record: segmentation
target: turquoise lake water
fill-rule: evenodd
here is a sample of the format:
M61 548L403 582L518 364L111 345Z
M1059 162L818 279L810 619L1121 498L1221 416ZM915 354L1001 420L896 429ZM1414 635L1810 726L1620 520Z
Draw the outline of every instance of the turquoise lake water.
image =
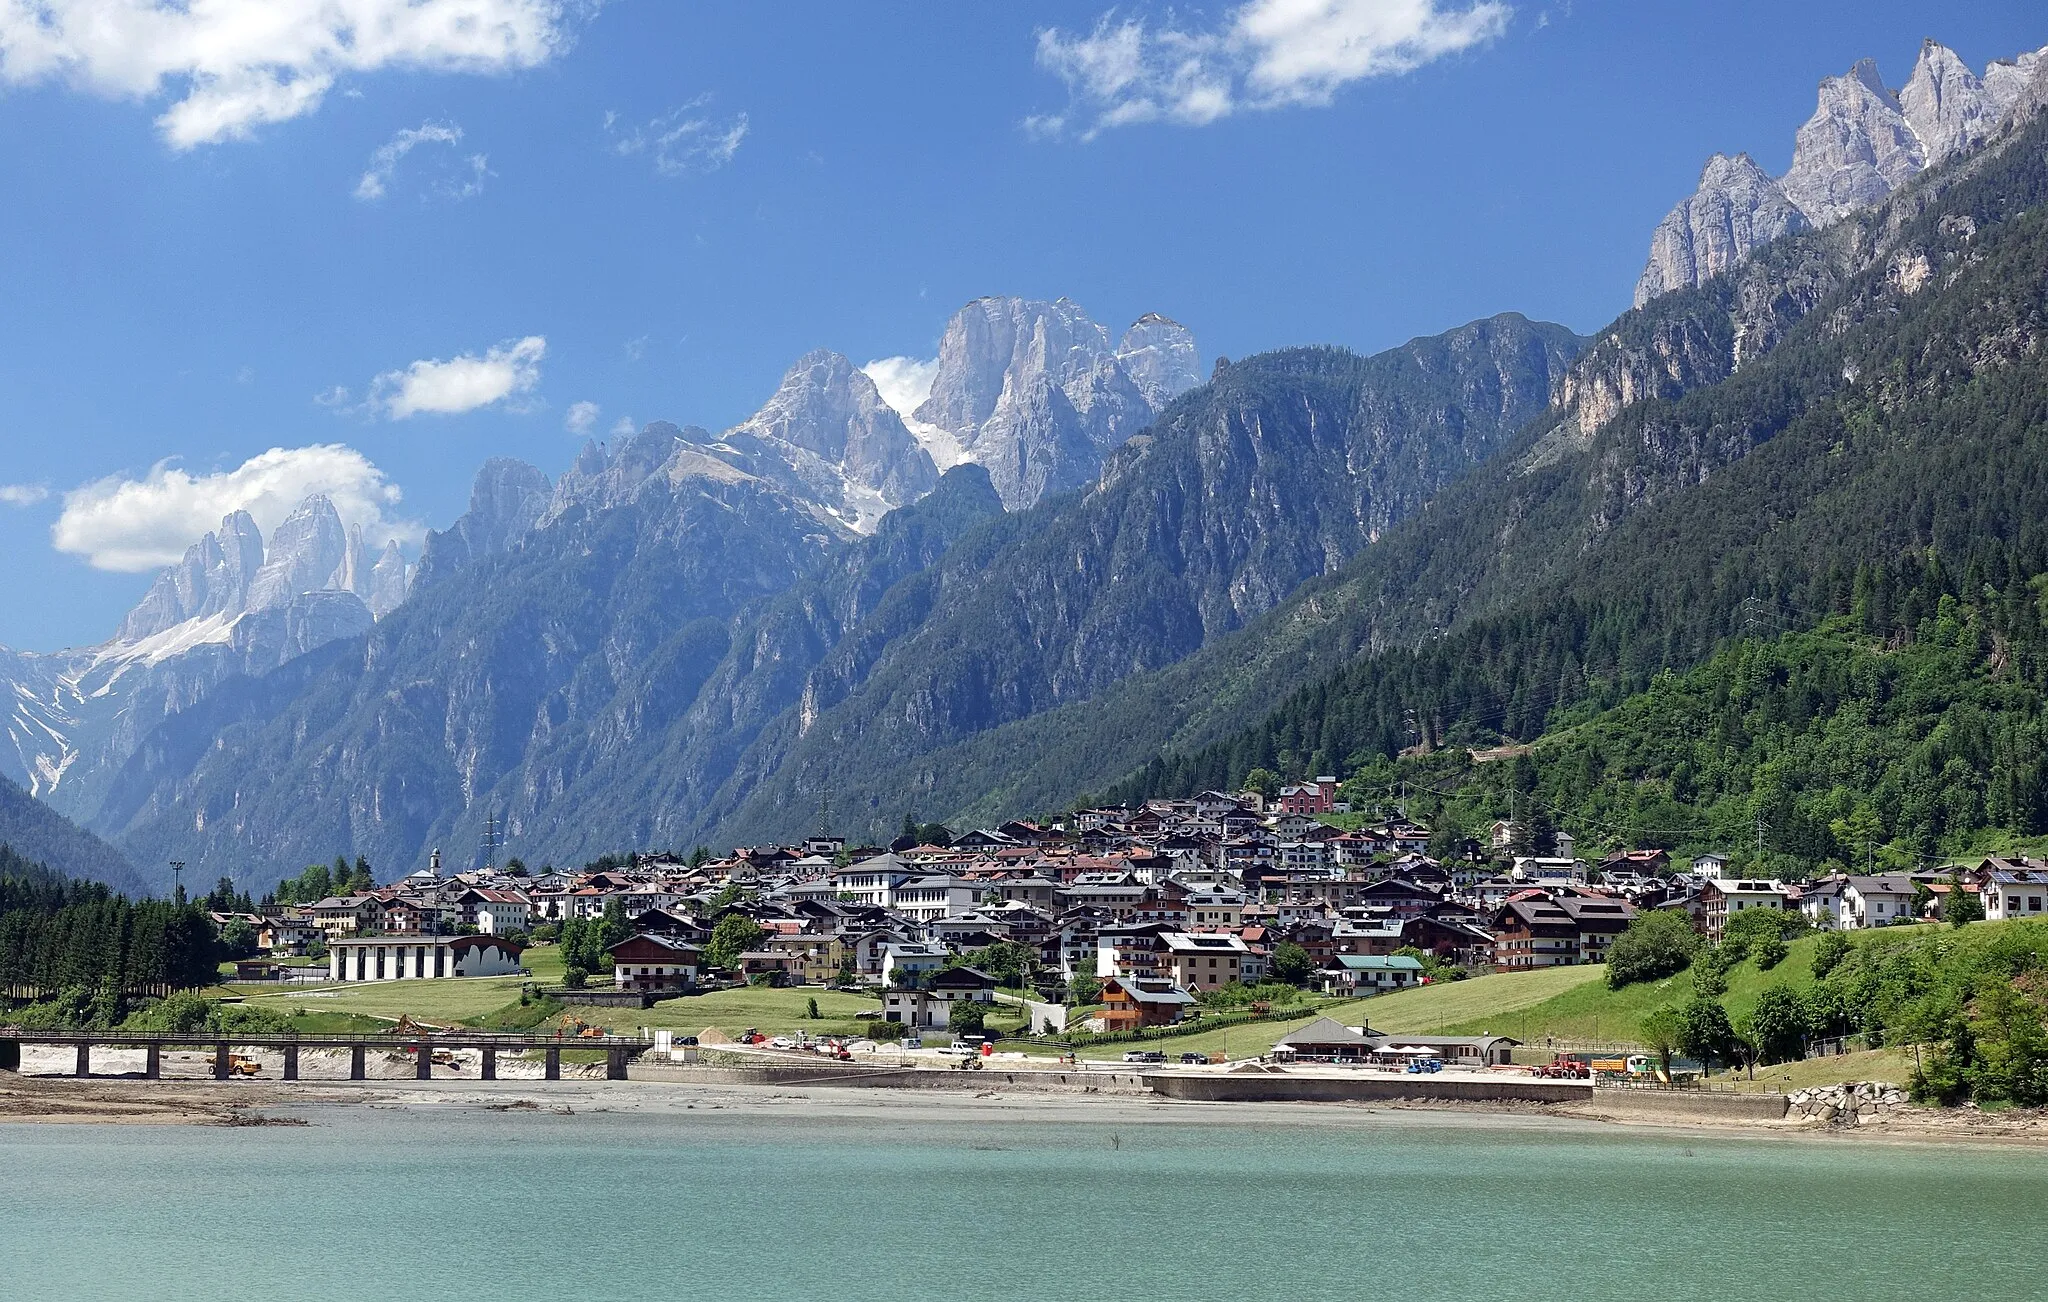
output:
M300 1129L0 1125L0 1296L9 1299L428 1299L911 1298L1875 1299L2048 1297L2048 1152L1537 1128L1508 1119L1421 1114L1331 1126L1315 1124L965 1124L918 1113L896 1118L498 1114L337 1110Z

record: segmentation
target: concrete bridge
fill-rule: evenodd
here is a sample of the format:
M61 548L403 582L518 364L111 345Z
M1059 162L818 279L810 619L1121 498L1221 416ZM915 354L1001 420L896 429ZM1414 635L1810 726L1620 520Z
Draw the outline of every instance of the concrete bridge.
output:
M0 1070L19 1071L22 1045L75 1047L76 1077L90 1077L90 1054L94 1047L144 1049L146 1079L161 1077L161 1056L164 1048L212 1049L214 1079L229 1079L232 1047L277 1049L283 1051L283 1080L300 1080L299 1060L301 1049L347 1049L350 1053L350 1080L366 1080L367 1055L371 1049L415 1053L417 1080L432 1079L432 1055L436 1050L475 1049L481 1052L483 1080L497 1080L497 1056L502 1052L520 1054L542 1050L546 1079L559 1080L563 1050L601 1050L606 1053L607 1079L626 1080L629 1060L651 1048L653 1042L632 1037L563 1037L449 1030L388 1035L266 1035L258 1034L32 1031L0 1027Z

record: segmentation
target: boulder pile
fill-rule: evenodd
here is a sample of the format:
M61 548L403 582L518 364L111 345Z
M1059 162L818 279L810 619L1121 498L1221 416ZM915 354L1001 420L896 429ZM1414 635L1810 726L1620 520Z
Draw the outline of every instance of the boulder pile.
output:
M1859 1126L1882 1123L1911 1106L1906 1090L1896 1084L1881 1082L1862 1082L1797 1090L1790 1095L1787 1120L1812 1124L1843 1126Z

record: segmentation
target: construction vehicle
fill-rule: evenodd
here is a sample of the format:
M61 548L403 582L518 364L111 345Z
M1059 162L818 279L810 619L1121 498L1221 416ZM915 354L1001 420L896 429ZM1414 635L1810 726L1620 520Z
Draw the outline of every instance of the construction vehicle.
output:
M257 1075L259 1070L259 1064L253 1059L237 1054L229 1054L228 1070L229 1076L244 1076L253 1077Z
M1560 1054L1550 1063L1540 1065L1532 1069L1532 1074L1537 1077L1548 1079L1590 1079L1593 1070L1585 1062L1565 1054Z

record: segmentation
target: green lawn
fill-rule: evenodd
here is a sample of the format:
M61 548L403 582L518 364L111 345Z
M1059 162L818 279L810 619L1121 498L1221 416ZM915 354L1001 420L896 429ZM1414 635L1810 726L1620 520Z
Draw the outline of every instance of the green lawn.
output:
M478 1018L517 1002L524 977L512 976L483 978L406 980L338 985L292 986L281 989L271 986L224 987L222 992L239 995L245 1005L283 1011L301 1007L310 1013L352 1013L394 1021L404 1015L441 1025Z
M766 1035L793 1035L802 1030L814 1035L855 1035L864 1031L866 1021L854 1018L855 1013L880 1007L880 994L854 994L817 987L750 987L664 1000L647 1010L569 1005L568 1014L627 1033L640 1026L673 1030L680 1034L697 1035L714 1026L731 1037L751 1027ZM816 999L821 1015L819 1021L807 1019L808 1001Z
M1461 981L1436 983L1374 997L1361 1005L1361 1013L1376 1030L1401 1033L1506 1034L1524 1038L1507 1023L1521 1020L1528 1011L1592 983L1604 990L1604 966L1571 966L1518 973L1477 975Z

